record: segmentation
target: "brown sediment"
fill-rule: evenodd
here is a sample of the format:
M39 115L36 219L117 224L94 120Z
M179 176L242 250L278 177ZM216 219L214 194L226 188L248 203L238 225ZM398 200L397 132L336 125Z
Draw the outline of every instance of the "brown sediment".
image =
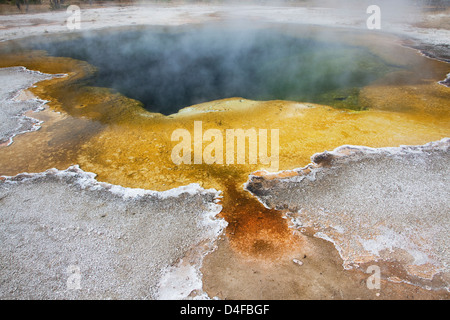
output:
M448 65L438 61L429 60L405 48L398 48L402 53L402 63L411 67L407 72L390 75L384 80L361 90L361 103L370 107L369 111L357 112L338 110L325 106L285 101L252 101L239 98L224 99L186 108L177 114L167 117L144 110L140 103L107 89L84 87L81 80L96 71L85 62L64 58L47 57L45 53L32 51L18 55L2 55L0 67L19 65L46 73L67 74L66 77L43 81L29 90L42 99L48 100L49 109L34 117L45 121L40 131L17 137L14 144L0 152L1 175L13 175L23 172L40 172L52 167L64 169L73 164L79 164L83 170L98 173L98 180L127 187L137 187L162 191L196 182L204 187L223 190L222 215L227 221L226 239L219 243L218 251L209 255L203 268L205 286L209 294L216 295L221 282L230 279L239 282L239 288L248 286L248 295L240 296L237 286L224 286L223 298L279 298L283 296L281 290L287 288L291 298L309 298L310 289L300 289L317 282L324 286L326 281L334 281L335 287L316 287L317 295L323 298L339 298L374 297L361 282L365 275L342 270L342 263L331 243L292 231L279 211L267 209L242 188L250 172L267 168L260 165L175 165L171 159L171 151L177 142L171 142L171 133L177 128L185 128L193 135L193 121L202 121L204 131L210 128L221 130L259 128L280 130L280 171L301 167L310 162L311 155L346 144L381 147L405 144L417 145L440 139L450 135L448 102L450 98L450 89L438 84L437 80L448 72ZM292 265L292 258L300 258L306 255L312 262L310 269ZM377 49L395 62L401 63L392 51L384 52L385 46ZM405 297L404 293L397 293L392 289L392 297ZM259 289L260 281L266 281L264 292ZM416 296L427 297L428 292L420 291ZM223 276L222 269L225 265L230 274ZM326 270L328 277L321 277L320 270ZM422 69L429 70L426 74L416 74ZM255 271L256 279L249 276L251 270ZM267 285L269 278L273 277L273 285ZM428 293L430 297L434 295L441 297L441 293ZM339 292L338 285L342 285L344 292ZM281 286L279 290L273 290L276 284ZM410 288L402 284L405 289L411 292ZM354 295L355 286L359 288Z

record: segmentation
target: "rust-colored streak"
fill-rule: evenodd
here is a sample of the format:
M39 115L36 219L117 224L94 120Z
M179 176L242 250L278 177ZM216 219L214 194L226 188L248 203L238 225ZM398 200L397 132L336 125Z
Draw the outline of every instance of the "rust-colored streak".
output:
M230 246L237 252L249 258L276 260L283 257L295 248L297 249L301 246L300 239L293 234L292 230L288 228L287 220L283 219L279 211L268 209L252 197L245 191L237 190L234 183L231 182L226 184L226 190L224 193L223 209L221 214L228 222L227 235L230 240Z

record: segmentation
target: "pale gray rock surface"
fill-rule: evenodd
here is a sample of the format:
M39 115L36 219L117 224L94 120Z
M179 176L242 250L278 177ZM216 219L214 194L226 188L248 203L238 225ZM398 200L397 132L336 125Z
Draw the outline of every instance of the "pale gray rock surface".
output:
M342 146L333 151L317 154L312 157L312 164L305 168L294 170L298 175L286 178L252 175L246 185L246 189L256 196L266 207L278 209L286 213L294 228L314 228L316 236L333 242L344 261L344 266L349 268L355 263L367 263L371 261L383 260L402 264L409 275L402 280L413 282L415 277L431 280L438 273L442 278L431 285L449 288L450 258L450 239L448 231L450 227L450 139L447 138L421 146L408 146L376 149L354 146Z
M54 169L38 174L24 174L0 180L0 299L156 299L159 295L161 279L169 268L176 265L188 252L200 247L201 255L212 250L214 241L226 225L225 221L216 217L222 207L216 203L219 192L213 189L206 190L197 185L191 185L162 192L125 188L95 181L94 174L85 172L75 166L63 171ZM165 278L165 286L183 286L179 279L175 282Z

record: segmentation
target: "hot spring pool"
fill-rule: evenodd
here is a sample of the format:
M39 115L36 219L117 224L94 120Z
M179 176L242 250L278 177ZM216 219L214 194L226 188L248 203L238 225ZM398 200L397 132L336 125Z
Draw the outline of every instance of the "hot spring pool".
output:
M338 35L327 32L311 35L258 26L228 26L215 25L138 28L84 33L66 38L50 37L45 41L38 39L28 43L29 48L44 50L53 56L73 58L86 61L97 68L96 74L85 83L90 86L111 88L128 97L140 101L148 111L169 115L185 107L214 100L236 97L254 100L288 100L318 103L359 110L364 108L358 101L359 89L389 72L399 69L363 47L346 43L340 40Z

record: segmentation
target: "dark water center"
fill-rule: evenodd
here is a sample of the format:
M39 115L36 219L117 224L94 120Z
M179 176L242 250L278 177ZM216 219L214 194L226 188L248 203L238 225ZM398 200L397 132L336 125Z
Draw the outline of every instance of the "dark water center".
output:
M236 27L212 26L145 28L85 33L65 41L41 41L33 44L33 48L46 50L50 55L70 57L86 61L98 68L97 74L89 81L89 85L112 88L129 97L141 101L149 111L171 114L187 106L223 98L240 97L255 100L269 100L278 99L322 103L358 109L358 88L370 83L391 69L378 57L373 55L365 48L312 37L304 37L269 28Z

